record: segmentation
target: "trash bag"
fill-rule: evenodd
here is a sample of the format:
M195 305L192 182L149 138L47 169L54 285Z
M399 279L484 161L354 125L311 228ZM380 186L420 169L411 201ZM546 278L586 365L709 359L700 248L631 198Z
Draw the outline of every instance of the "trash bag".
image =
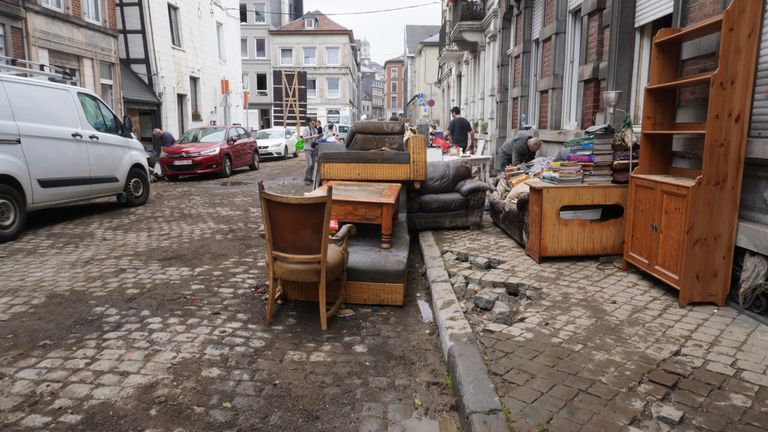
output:
M738 298L740 305L747 307L755 297L765 290L765 282L768 277L768 260L762 255L746 252L739 283L739 291Z
M304 149L304 141L303 139L299 139L296 143L295 148L297 153L298 152L302 152Z

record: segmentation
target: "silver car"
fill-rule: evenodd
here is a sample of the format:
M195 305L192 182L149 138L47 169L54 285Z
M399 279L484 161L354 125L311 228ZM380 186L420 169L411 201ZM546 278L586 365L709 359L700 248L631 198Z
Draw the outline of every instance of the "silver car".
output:
M299 157L296 150L297 136L292 129L287 129L283 127L274 127L276 128L263 129L252 133L252 136L256 139L260 157L278 157L282 159L286 159L290 153L294 157Z

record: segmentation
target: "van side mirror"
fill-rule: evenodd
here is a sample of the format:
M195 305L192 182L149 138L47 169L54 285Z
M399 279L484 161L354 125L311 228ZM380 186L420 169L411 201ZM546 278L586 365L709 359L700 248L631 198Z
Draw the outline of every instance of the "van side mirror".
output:
M132 119L129 115L124 115L122 123L123 123L123 127L122 134L125 137L132 137L133 125Z

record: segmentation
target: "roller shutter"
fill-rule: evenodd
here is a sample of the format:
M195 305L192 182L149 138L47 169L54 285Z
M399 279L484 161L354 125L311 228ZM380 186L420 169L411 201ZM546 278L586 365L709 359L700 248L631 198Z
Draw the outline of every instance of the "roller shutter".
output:
M672 14L674 2L673 0L636 0L635 21L635 27L639 27L664 16Z
M763 22L761 34L761 40L758 53L756 76L753 98L753 103L749 136L759 138L768 138L768 12L764 12Z
M544 8L544 4L545 0L535 0L533 13L532 26L532 39L538 39L542 27Z

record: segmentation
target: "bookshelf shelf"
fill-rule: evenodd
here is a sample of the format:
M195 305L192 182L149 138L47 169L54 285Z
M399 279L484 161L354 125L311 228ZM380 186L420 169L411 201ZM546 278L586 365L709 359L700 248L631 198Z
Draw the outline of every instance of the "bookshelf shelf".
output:
M654 40L654 45L673 44L679 44L721 31L724 13L702 21L698 23L683 29L674 29L678 31L667 36L658 38ZM750 2L755 0L746 0Z
M645 90L661 90L678 89L682 88L709 85L712 77L714 73L702 73L683 77L677 80L660 84L647 85Z

